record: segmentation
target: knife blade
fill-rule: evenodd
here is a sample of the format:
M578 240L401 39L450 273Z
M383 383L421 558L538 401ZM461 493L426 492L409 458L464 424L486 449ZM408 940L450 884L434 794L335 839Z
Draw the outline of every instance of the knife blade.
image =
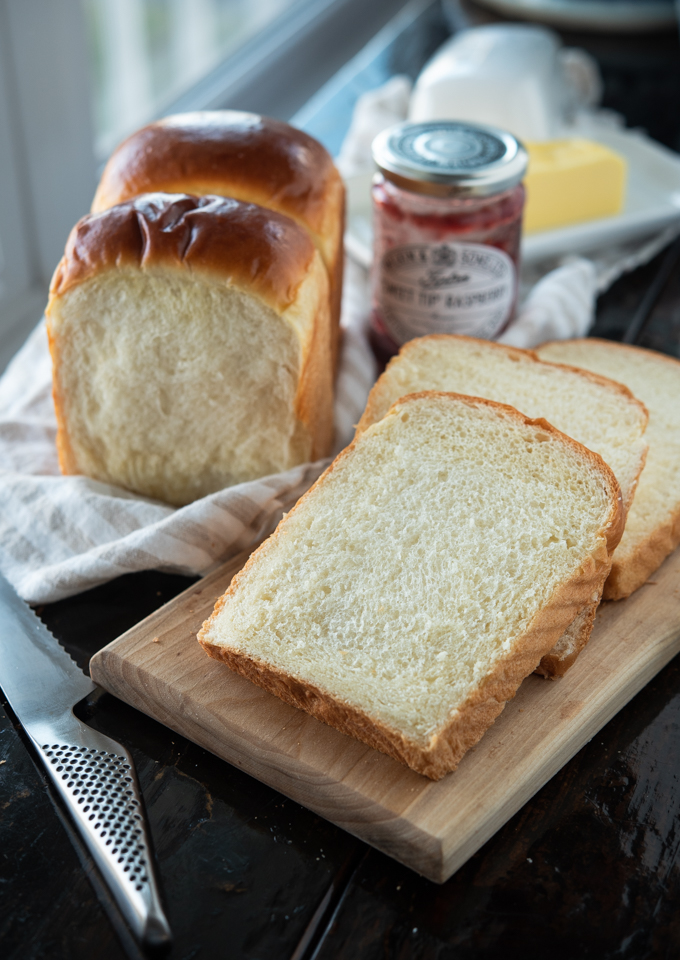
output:
M160 901L148 832L141 804L141 795L131 755L121 744L87 726L73 714L74 705L97 689L4 577L0 576L0 685L11 707L26 732L97 865L116 902L138 939L146 946L158 948L171 943L171 932Z

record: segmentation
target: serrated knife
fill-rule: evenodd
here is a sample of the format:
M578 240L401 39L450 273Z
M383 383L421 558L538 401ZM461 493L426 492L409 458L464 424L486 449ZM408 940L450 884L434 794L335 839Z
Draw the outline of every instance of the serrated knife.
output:
M25 730L94 859L113 896L136 936L145 946L161 947L170 943L171 931L161 905L153 864L150 842L141 804L141 796L131 756L122 745L81 722L73 713L73 706L97 689L4 577L0 576L0 685L12 709Z

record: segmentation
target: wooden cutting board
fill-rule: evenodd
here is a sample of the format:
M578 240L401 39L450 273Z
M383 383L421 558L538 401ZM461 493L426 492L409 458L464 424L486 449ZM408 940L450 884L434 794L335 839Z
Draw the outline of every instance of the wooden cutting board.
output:
M680 551L676 551L644 587L626 601L602 604L589 645L565 678L551 682L534 675L527 679L491 729L463 759L458 770L435 783L284 703L206 656L194 637L236 571L246 562L247 553L219 568L99 652L91 661L92 678L111 693L436 882L444 882L680 650Z

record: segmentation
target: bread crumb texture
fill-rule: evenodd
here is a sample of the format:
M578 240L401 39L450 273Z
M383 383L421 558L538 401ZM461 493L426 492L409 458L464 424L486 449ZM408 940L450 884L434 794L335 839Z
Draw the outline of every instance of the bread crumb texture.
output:
M310 438L294 412L301 362L301 347L292 325L282 321L268 304L232 286L187 271L122 269L106 271L72 288L51 306L50 329L55 366L55 396L62 423L62 462L66 472L81 473L179 506L232 484L284 470L306 460L311 450Z
M372 393L359 429L381 418L398 397L422 390L449 391L486 398L511 405L531 418L544 418L555 427L600 455L613 471L621 487L625 507L632 502L638 477L645 461L647 415L642 403L620 384L610 383L558 365L538 363L534 353L471 338L455 336L432 336L413 340L403 348L399 356L392 360Z
M680 362L652 351L589 338L590 339L547 344L538 350L540 357L554 362L572 364L614 379L627 386L647 407L649 415L646 437L649 447L646 461L628 517L623 537L616 551L611 575L605 587L605 598L619 599L627 596L643 584L665 558L680 542Z
M475 741L585 603L598 591L609 568L607 539L620 519L619 490L610 470L600 460L547 426L530 422L510 408L446 394L423 394L403 400L383 419L356 439L288 516L237 577L198 637L211 653L238 667L239 659L307 684L365 719L364 731L333 723L436 778L455 766L465 750ZM423 763L422 756L437 749L440 733L477 709L477 728L459 740L442 765ZM492 693L490 710L479 690L498 678L502 695ZM406 746L388 748L369 732L372 726Z

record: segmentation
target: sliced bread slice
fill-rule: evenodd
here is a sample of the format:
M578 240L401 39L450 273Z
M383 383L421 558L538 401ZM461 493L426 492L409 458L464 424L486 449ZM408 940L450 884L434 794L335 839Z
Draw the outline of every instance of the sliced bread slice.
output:
M599 596L624 524L619 487L612 472L602 459L541 420L532 421L512 408L476 398L431 392L403 398L376 424L358 435L239 572L198 636L208 654L284 700L436 780L455 768L466 750L478 740L581 609Z
M364 413L357 427L359 433L381 418L397 399L407 394L427 390L448 391L484 398L511 405L530 418L543 418L561 431L600 455L612 469L620 485L625 509L632 503L639 476L645 463L647 412L644 405L628 388L601 375L539 360L535 353L484 340L452 335L433 335L414 339L403 346L398 356L392 359L370 393Z
M530 417L543 417L557 428L600 455L612 469L621 487L625 511L631 506L646 453L645 432L647 413L642 403L626 388L603 377L566 367L542 362L531 352L462 336L437 335L410 340L391 362L372 390L358 428L358 434L378 420L400 396L422 390L452 391L510 404ZM578 618L569 634L541 665L540 672L547 677L563 676L587 643L593 624L596 603L590 612Z
M649 422L645 437L649 446L648 456L628 518L624 535L614 557L611 573L605 585L604 594L605 599L622 599L638 589L680 543L680 364L677 360L653 351L592 338L580 340L550 343L538 348L538 355L547 360L574 365L614 379L627 386L646 406L649 412Z

